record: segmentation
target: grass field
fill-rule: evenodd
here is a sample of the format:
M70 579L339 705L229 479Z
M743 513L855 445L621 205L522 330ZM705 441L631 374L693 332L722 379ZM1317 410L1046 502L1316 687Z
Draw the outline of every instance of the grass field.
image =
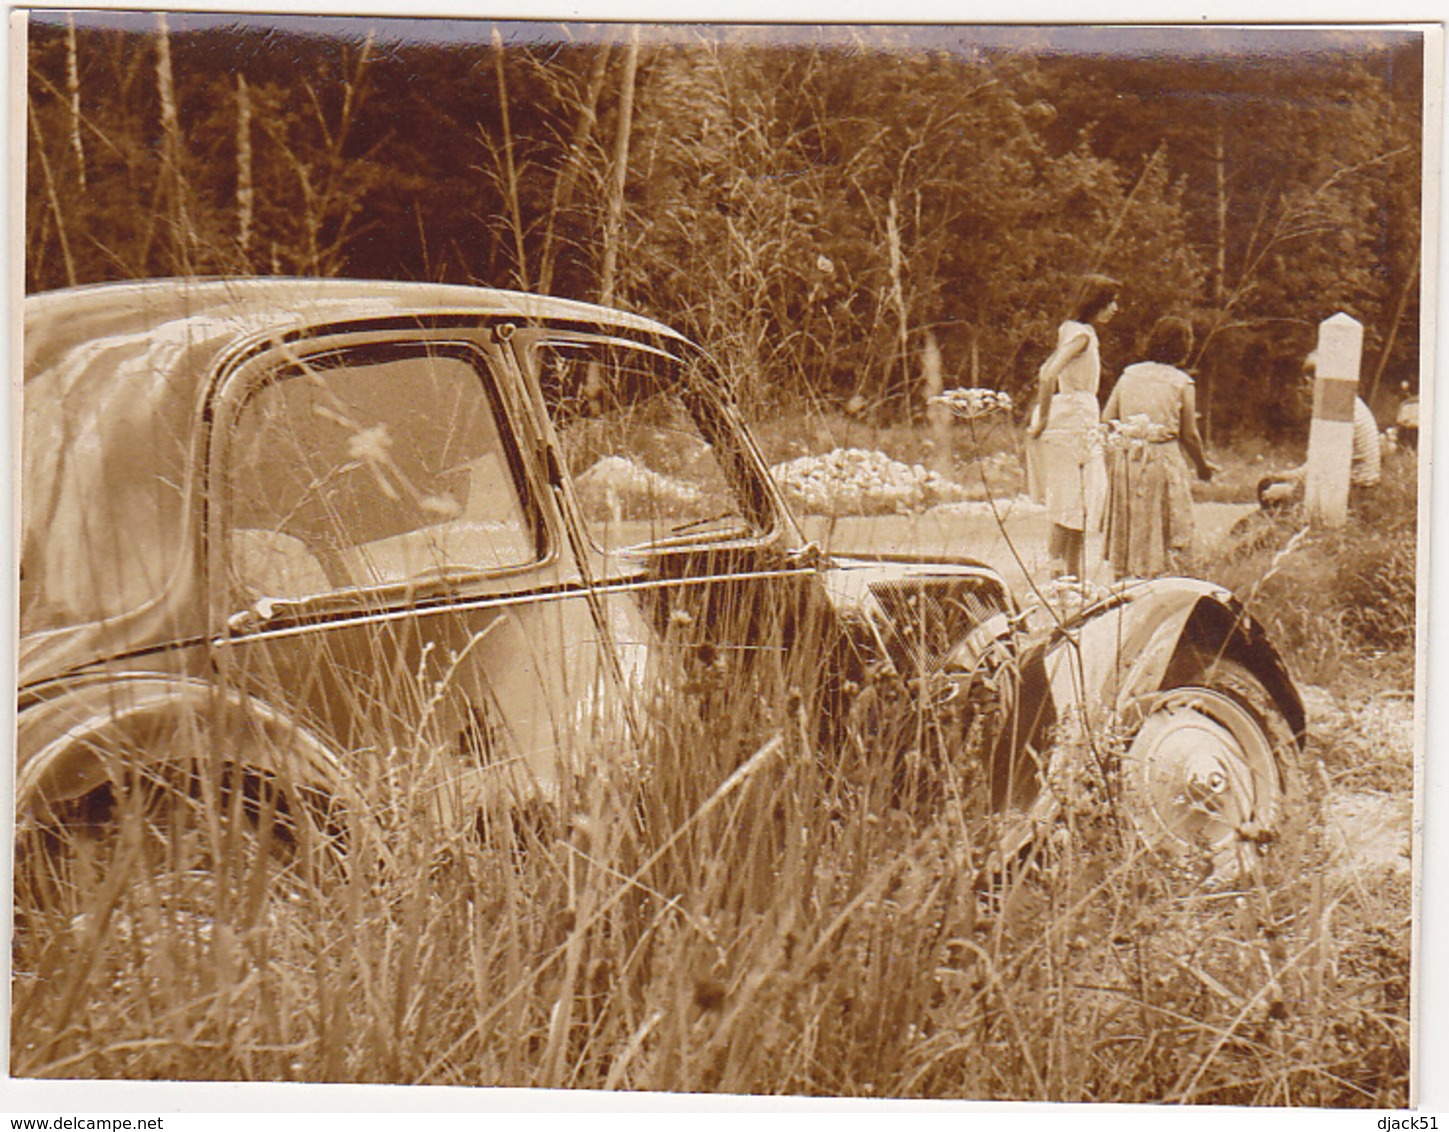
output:
M1408 1103L1411 887L1396 824L1412 788L1413 467L1393 461L1379 511L1330 536L1277 527L1247 546L1220 541L1202 551L1201 573L1239 586L1311 689L1310 808L1300 834L1236 889L1207 891L1143 852L1112 811L1087 759L1068 760L1063 822L1025 860L1004 870L986 867L996 828L981 806L970 735L954 746L912 745L906 770L878 756L883 736L921 725L884 677L836 761L820 759L803 672L760 673L743 697L721 669L677 674L663 683L645 748L568 781L556 806L504 811L483 835L439 823L415 799L434 752L423 743L393 752L395 771L374 783L375 838L226 844L235 867L209 873L204 888L159 890L144 868L146 839L196 838L199 859L236 835L213 817L157 829L139 812L93 901L50 938L18 925L12 990L11 1073L25 1077L371 1082L769 1094L1392 1107ZM929 517L875 518L877 541L918 537ZM973 541L964 519L955 519L942 539Z

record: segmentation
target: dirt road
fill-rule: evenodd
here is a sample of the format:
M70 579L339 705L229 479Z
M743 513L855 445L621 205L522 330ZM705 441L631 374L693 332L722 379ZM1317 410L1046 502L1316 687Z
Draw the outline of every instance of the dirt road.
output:
M1044 580L1048 523L1044 509L1021 501L1005 500L992 503L981 502L946 504L922 513L834 519L812 516L801 519L807 535L828 550L840 553L897 552L932 556L963 555L976 558L996 568L1019 593L1027 584L1027 579ZM1216 545L1240 517L1254 509L1253 504L1201 503L1194 505L1199 550Z

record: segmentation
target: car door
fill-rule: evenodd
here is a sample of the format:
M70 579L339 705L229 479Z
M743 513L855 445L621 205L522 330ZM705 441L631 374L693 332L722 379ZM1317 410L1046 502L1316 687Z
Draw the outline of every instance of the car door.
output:
M281 702L335 745L360 784L391 805L463 821L490 800L557 794L569 772L628 726L609 636L565 537L535 454L536 424L489 331L411 325L333 333L263 350L227 374L218 387L210 462L208 556L218 670L270 703Z
M709 359L681 340L636 339L544 327L519 331L512 340L519 366L552 426L550 440L569 486L563 505L578 530L579 560L598 583L609 609L633 608L654 628L654 637L670 646L657 662L677 673L700 660L742 695L761 695L757 677L798 684L802 665L820 673L819 657L833 646L816 557L803 544Z

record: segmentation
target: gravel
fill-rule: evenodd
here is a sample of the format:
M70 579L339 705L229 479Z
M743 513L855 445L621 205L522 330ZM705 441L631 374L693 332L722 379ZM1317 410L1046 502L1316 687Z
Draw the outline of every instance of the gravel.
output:
M910 465L893 460L878 451L844 447L819 456L804 456L775 465L771 470L792 506L803 513L830 516L919 512L942 503L964 500L968 492L958 484L918 464Z

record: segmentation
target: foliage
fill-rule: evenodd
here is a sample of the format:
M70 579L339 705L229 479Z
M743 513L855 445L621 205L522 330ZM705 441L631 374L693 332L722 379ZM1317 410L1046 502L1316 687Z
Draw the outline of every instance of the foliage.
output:
M1108 372L1128 363L1160 313L1191 313L1199 325L1199 396L1209 433L1291 428L1290 388L1318 320L1342 307L1366 322L1365 388L1375 397L1417 382L1421 42L1414 38L1317 33L1162 55L1063 51L1035 43L1031 29L974 43L969 29L800 29L786 38L744 28L646 29L631 90L633 131L623 138L625 30L505 25L446 44L347 19L273 28L263 16L223 25L178 15L165 37L174 84L159 81L161 30L137 15L82 15L72 55L61 16L39 14L31 20L26 289L175 272L306 273L536 285L573 298L598 298L606 245L619 253L616 301L682 326L719 354L750 400L848 404L894 421L921 407L920 354L934 341L949 385L987 385L1025 397L1084 270L1107 269L1123 280L1123 314L1103 335ZM616 144L627 140L623 226L617 243L607 233ZM168 103L184 145L169 159Z
M1215 559L1196 564L1203 575L1242 594L1277 646L1293 657L1299 678L1345 691L1373 688L1412 688L1417 620L1418 452L1405 449L1385 456L1382 482L1360 506L1351 507L1346 525L1338 530L1310 530L1297 507L1274 517L1259 517Z
M1055 129L1062 145L1075 129L1088 132L1099 152L1122 165L1145 160L1156 146L1168 146L1170 163L1182 182L1196 247L1211 276L1203 313L1211 344L1199 357L1207 388L1199 401L1208 418L1230 426L1250 420L1266 404L1270 429L1282 433L1281 395L1288 393L1319 319L1344 309L1366 323L1365 377L1390 361L1390 373L1412 382L1417 375L1417 289L1412 285L1420 233L1417 197L1419 75L1394 51L1362 57L1328 50L1304 53L1288 65L1270 53L1245 57L1232 66L1201 66L1176 57L1145 57L1126 69L1106 60L1061 60L1054 66L1069 94ZM1394 302L1406 285L1411 293L1393 334ZM1382 356L1392 337L1392 359Z

